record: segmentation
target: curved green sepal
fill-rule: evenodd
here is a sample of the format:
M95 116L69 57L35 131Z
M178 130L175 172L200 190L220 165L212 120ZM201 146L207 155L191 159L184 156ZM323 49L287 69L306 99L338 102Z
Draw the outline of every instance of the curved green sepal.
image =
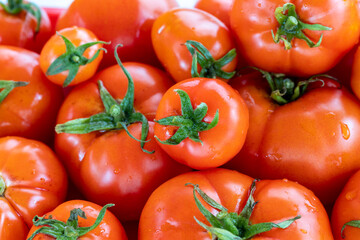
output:
M303 31L305 30L318 31L328 31L333 29L319 24L307 24L301 21L295 10L295 5L291 3L286 3L281 7L276 8L275 13L275 17L279 24L276 34L271 30L272 37L275 43L279 43L281 39L283 42L286 50L293 48L291 43L294 38L297 38L306 41L309 47L313 48L320 46L323 38L323 34L322 33L317 43L315 43L306 36Z
M180 89L176 89L173 91L177 92L180 97L181 103L182 116L172 116L157 120L154 121L161 125L175 126L180 127L173 136L168 139L164 141L160 140L156 135L155 137L160 143L168 145L176 145L182 142L184 139L189 138L194 141L202 144L202 140L198 137L200 132L209 130L213 128L218 124L219 118L219 110L217 110L215 115L211 123L207 123L202 121L206 115L208 110L206 103L202 103L198 105L196 109L193 109L189 95L184 91Z
M193 58L192 63L191 73L192 77L216 78L231 79L236 73L236 71L230 72L226 72L222 70L223 67L235 59L236 55L236 49L231 50L224 56L220 59L216 60L213 58L211 54L205 46L199 42L190 40L187 40L185 45L191 54ZM198 63L201 67L200 75L198 72Z
M14 88L19 87L26 86L30 83L29 82L19 81L1 80L0 81L0 105L2 102Z
M114 204L106 204L101 210L97 218L92 226L88 227L79 227L78 221L78 217L86 219L85 213L79 208L71 210L69 218L66 223L54 219L50 216L46 220L46 216L42 217L35 216L33 219L33 224L38 227L43 226L37 230L26 240L31 240L38 234L43 234L48 235L57 239L70 240L75 240L98 227L105 215L107 208L114 206Z
M98 41L83 44L77 47L72 43L69 39L57 32L57 36L58 35L62 38L65 44L66 48L66 52L58 57L55 61L51 63L51 64L47 70L46 75L55 75L65 71L69 71L67 77L63 83L63 87L68 86L73 80L78 72L80 66L86 65L90 63L96 59L101 51L107 52L106 48L101 48L97 50L95 54L89 59L83 56L85 50L94 45L99 44L110 44L110 42Z
M352 220L354 221L350 221L344 224L341 230L341 237L344 239L345 238L344 231L346 227L346 226L357 227L355 228L360 228L360 220Z
M0 174L0 197L3 197L6 189L6 184L2 176Z

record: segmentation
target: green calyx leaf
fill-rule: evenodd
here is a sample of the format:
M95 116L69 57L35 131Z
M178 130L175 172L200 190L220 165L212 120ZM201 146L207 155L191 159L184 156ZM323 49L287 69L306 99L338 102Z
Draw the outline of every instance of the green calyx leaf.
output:
M223 67L235 59L236 55L236 49L231 50L224 56L220 59L216 60L212 57L211 53L206 49L204 45L196 41L189 40L184 44L190 52L193 58L192 61L192 66L191 71L192 77L216 78L231 79L235 75L236 71L230 72L226 72L222 70ZM201 72L198 74L198 63L201 67Z
M3 197L5 193L6 188L6 184L2 176L0 174L0 197Z
M88 227L79 227L78 222L78 217L86 219L85 211L84 213L82 209L75 209L71 210L69 218L66 223L53 219L50 214L49 218L35 216L33 219L33 224L38 227L43 226L37 230L26 240L31 240L38 234L43 234L56 238L54 239L69 240L75 240L98 227L103 219L106 212L107 208L114 206L114 204L106 204L101 210L95 222L92 226Z
M170 145L177 145L185 139L189 137L193 141L203 144L199 137L199 132L210 130L218 124L219 116L219 110L217 110L215 115L211 123L207 123L202 121L206 115L208 111L208 106L204 103L199 104L196 109L193 109L189 95L184 91L180 89L175 89L174 91L179 94L181 102L182 116L172 116L161 119L154 121L162 125L175 126L179 128L174 135L170 138L162 142L156 135L155 137L160 143Z
M281 39L283 42L287 51L292 48L291 41L295 38L301 39L305 41L311 48L320 46L321 42L322 42L323 34L321 34L320 38L316 44L306 36L303 31L307 29L313 31L328 31L333 29L319 24L307 24L301 21L295 10L295 5L291 3L287 3L280 7L276 8L275 13L275 17L279 24L276 34L271 31L273 39L275 43L279 43Z
M115 49L115 57L118 63L124 72L128 79L128 87L127 92L123 100L119 102L113 98L106 88L104 86L101 80L98 81L98 85L101 99L105 109L105 112L99 113L87 118L74 119L63 124L56 125L55 130L58 133L84 134L96 131L125 130L130 137L137 141L139 140L142 151L152 154L155 151L149 151L144 149L149 129L148 119L141 113L135 112L134 105L134 85L133 80L130 74L123 65L117 54L117 48L122 45L117 45ZM135 138L128 130L127 126L137 122L142 122L141 139Z
M28 82L20 81L1 80L0 80L0 103L2 103L2 102L14 88L19 87L25 86L29 84Z
M295 81L284 74L275 73L271 73L260 69L255 67L251 67L251 68L260 72L267 81L270 87L271 91L270 97L278 104L283 105L296 100L305 94L307 88L310 83L317 82L321 82L324 87L324 81L319 77L324 77L338 81L331 76L324 74L315 75L306 80L300 81Z
M360 220L352 220L354 221L350 221L344 224L341 230L341 236L344 240L345 237L344 232L346 226L357 227L355 228L360 228Z
M251 224L250 218L257 202L254 201L253 195L256 189L255 185L257 180L254 180L251 186L249 197L244 208L240 214L234 213L229 213L227 209L212 199L195 184L187 183L186 186L192 186L195 202L200 211L212 226L209 226L203 223L194 217L196 222L210 233L214 238L212 239L225 240L244 240L251 239L255 236L262 233L267 232L274 228L286 229L294 222L302 216L297 216L279 223L278 224L270 222ZM216 216L206 209L199 199L197 194L208 204L212 207L221 211Z
M41 19L42 18L41 13L40 7L34 3L30 2L28 2L24 3L23 0L8 0L8 4L5 4L0 2L0 5L5 11L6 12L10 14L15 15L19 14L23 10L29 13L34 16L37 22L37 27L36 25L35 33L38 33L40 29Z
M66 46L66 52L53 61L47 70L46 75L55 75L65 71L69 71L67 77L63 83L63 87L67 86L72 82L79 70L79 67L86 65L90 63L96 59L101 51L107 52L106 48L101 48L97 50L95 54L89 59L83 56L84 52L89 48L97 44L110 44L110 42L98 41L86 43L77 47L67 38L57 32L57 33L63 40Z

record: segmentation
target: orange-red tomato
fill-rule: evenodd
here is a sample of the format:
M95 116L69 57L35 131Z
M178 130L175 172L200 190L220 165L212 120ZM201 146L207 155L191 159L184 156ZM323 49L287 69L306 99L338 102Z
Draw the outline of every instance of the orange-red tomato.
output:
M87 201L81 200L71 200L63 203L50 212L46 213L46 217L52 216L52 218L66 223L70 215L70 211L78 208L82 210L86 215L86 219L79 217L78 220L79 227L89 227L93 225L99 214L102 208L102 207L96 204ZM77 238L79 240L126 240L128 239L122 225L118 219L108 210L107 210L100 224L94 229L84 235ZM43 234L38 234L32 240L52 240L56 238ZM28 239L39 227L33 226L27 236Z
M174 80L178 82L192 77L191 73L192 59L192 55L184 44L186 41L191 40L199 42L207 48L215 60L219 59L226 55L229 51L235 48L235 42L229 29L218 19L209 13L196 9L191 9L179 8L167 12L160 16L154 23L152 30L152 42L157 56L165 68L170 74ZM234 71L237 64L237 57L235 59L221 69L228 72Z
M346 184L341 193L337 199L333 209L331 220L332 228L334 235L335 240L340 240L344 239L349 240L355 240L360 238L360 229L355 227L350 226L346 226L343 232L344 237L343 239L341 231L345 223L356 220L359 221L360 219L360 171L357 171L349 180Z
M0 216L1 220L0 239L6 240L15 239L25 239L30 227L32 226L32 220L35 215L41 215L51 210L62 202L65 197L67 186L67 178L65 170L58 159L49 147L40 142L19 137L4 137L0 139Z
M219 118L217 125L209 130L201 131L196 133L201 142L190 139L191 135L176 145L159 144L174 160L196 169L204 169L221 166L228 161L238 153L243 145L246 135L249 123L248 109L240 95L228 84L218 79L196 78L192 78L187 80L180 82L171 87L164 95L159 105L156 116L157 122L164 118L182 115L182 105L179 94L175 90L179 89L184 91L188 94L193 109L196 109L205 103L208 108L204 117L200 119L202 124L213 122L217 111ZM155 126L155 134L159 140L164 141L170 139L183 127L166 125L157 123ZM192 126L196 127L196 121L191 118L194 123Z
M359 68L360 64L360 48L358 47L353 57L352 71L350 81L350 85L353 92L357 97L358 98L360 98L360 72Z
M193 188L184 184L190 183L197 184L204 192L231 212L239 214L243 209L247 200L252 179L247 176L237 172L218 168L213 170L192 172L180 175L166 182L154 191L148 200L141 215L139 226L139 240L188 239L208 240L212 239L208 232L195 222L194 217L209 226L209 224L196 205L193 194ZM257 203L250 218L251 224L267 222L280 222L298 216L302 216L285 229L274 229L258 235L250 239L257 240L273 239L282 240L303 240L316 239L329 240L333 239L327 214L319 200L311 191L296 183L285 180L263 180L256 183L256 189L253 196ZM207 209L214 215L218 214L219 210L206 205Z
M234 0L200 0L196 2L195 8L197 8L203 10L210 13L220 19L224 24L230 28L230 14Z
M297 1L281 0L265 0L261 1L245 0L235 0L230 16L231 26L236 36L239 50L251 65L255 66L270 72L284 73L288 75L307 76L325 72L329 70L358 42L360 29L360 24L357 9L355 5L357 1L353 0L346 1L340 0L301 0ZM282 40L277 44L273 41L272 30L275 36L280 25L275 17L275 9L288 3L295 4L295 10L299 18L298 20L290 19L289 23L301 21L306 24L320 24L332 29L326 31L304 30L303 34L309 38L314 44L318 42L323 33L323 37L320 46L311 48L304 40L295 37L291 42L293 47L287 51L284 47L284 41ZM288 32L298 32L299 25L293 26L292 24L286 25L285 23L280 26L289 28ZM291 11L284 11L287 13Z
M60 34L65 37L76 47L93 42L98 42L99 40L91 31L84 28L76 27L71 27L60 30L47 41L40 54L40 66L42 70L47 76L47 78L55 84L63 86L66 79L70 73L67 70L56 74L52 75L47 74L50 66L53 64L56 59L67 52L67 49L64 40L57 34ZM88 48L81 54L75 52L64 59L63 65L68 64L70 69L73 65L74 67L78 63L73 62L72 58L76 55L80 62L80 56L90 59L94 57L97 52L99 51L98 56L91 62L84 65L79 66L75 76L68 85L69 86L76 85L89 79L95 74L100 63L103 57L103 51L100 50L102 48L102 44L99 43Z
M33 52L15 47L5 46L0 46L0 80L15 81L22 81L28 83L28 85L14 88L5 98L0 104L0 137L7 136L20 136L33 139L49 142L53 140L55 122L57 113L62 101L63 97L62 89L53 84L48 81L42 72L39 65L39 55Z
M176 0L133 0L129 1L109 0L102 0L101 3L97 0L75 0L64 13L60 17L57 24L57 31L68 27L77 26L87 28L96 34L102 41L111 41L110 45L105 46L109 53L113 53L117 44L123 44L123 47L118 51L120 58L124 61L135 61L153 64L158 62L151 44L151 30L153 23L158 16L172 8L177 7ZM108 54L104 56L103 67L107 67L116 64L112 54Z

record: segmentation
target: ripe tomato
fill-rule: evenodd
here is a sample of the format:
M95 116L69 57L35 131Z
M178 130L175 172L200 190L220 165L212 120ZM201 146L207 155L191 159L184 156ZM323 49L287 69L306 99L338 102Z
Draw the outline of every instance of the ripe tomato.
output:
M342 234L342 229L345 223L348 223L352 221L360 221L360 197L359 193L360 189L360 171L357 171L349 180L346 184L341 193L337 199L333 209L331 220L332 228L334 234L334 238L337 240L345 239L348 240L354 240L359 239L360 235L360 230L358 227L348 226L345 227ZM343 239L342 235L345 236Z
M54 83L65 87L78 84L91 78L95 73L103 57L103 53L102 42L90 31L84 28L74 27L61 29L57 34L53 36L47 41L40 54L40 66L42 70L47 76L48 79ZM65 37L66 41L62 38Z
M67 220L70 220L74 227L68 227L67 231L64 231L65 227L58 227L59 233L55 234L57 237L52 237L43 233L38 234L34 236L33 240L44 240L61 239L58 237L65 237L64 239L70 239L72 238L80 240L127 240L127 237L123 228L119 220L108 210L96 204L82 200L74 200L63 203L50 212L48 212L44 218L48 220L50 215L54 219L62 222L65 224L70 224ZM67 232L72 234L85 231L78 228L94 227L92 226L96 226L94 229L90 229L90 231L85 234L78 236L79 235L66 236L66 232ZM33 235L36 230L40 229L40 227L33 226L27 236L27 240ZM36 217L34 220L46 222L42 217ZM101 219L101 223L100 221L97 227L94 222L98 219ZM74 215L72 219L69 219L72 209ZM75 230L73 233L68 229ZM83 218L85 214L86 218Z
M358 69L360 65L360 48L358 47L353 57L352 71L351 74L350 82L351 88L353 92L357 97L358 98L360 98L360 70Z
M167 12L160 16L154 23L152 30L152 42L157 56L165 68L176 81L178 82L192 77L191 69L192 67L192 55L184 44L189 40L196 41L204 45L215 60L221 59L231 50L235 48L235 44L230 31L220 20L208 13L197 9L185 9L179 8ZM227 72L231 72L235 70L237 64L237 60L235 56L234 60L218 69ZM211 59L206 75L210 72L215 65ZM214 78L214 76L209 76L209 78Z
M8 45L15 46L28 49L33 51L40 52L43 46L47 40L51 35L51 24L48 16L46 12L42 9L35 10L35 12L39 11L41 18L39 28L37 32L37 27L38 21L34 15L20 7L19 9L19 5L26 5L30 6L29 2L24 3L22 0L8 0L7 6L11 5L13 7L11 10L15 11L14 14L7 12L4 8L0 6L0 45ZM34 9L34 5L31 5L31 8Z
M176 0L133 0L129 1L107 0L102 0L100 5L99 0L75 0L64 13L59 18L57 25L57 30L69 27L75 26L83 27L88 29L95 33L98 38L104 41L111 41L111 44L106 47L109 52L113 54L116 44L123 44L124 46L118 53L123 61L135 61L144 62L149 64L153 64L157 62L155 54L151 44L151 28L156 18L163 13L177 6ZM107 67L116 64L112 54L104 55L103 67Z
M148 137L150 141L145 143L144 148L149 151L156 151L152 154L142 151L139 142L133 139L122 129L115 127L106 131L96 131L85 134L76 134L62 133L57 135L55 141L56 151L64 162L74 182L88 199L100 204L104 204L110 201L117 205L111 209L120 220L138 220L141 210L151 192L163 182L172 177L189 170L169 158L156 143L153 137L153 122L149 122L149 130ZM128 85L126 76L117 65L104 70L94 77L92 81L81 85L72 90L65 100L58 116L58 123L64 123L70 120L81 118L86 118L104 111L104 105L100 97L98 87L95 81L101 79L113 98L120 99L124 102L129 101L124 98ZM124 63L134 80L134 107L150 119L154 119L154 114L162 96L171 83L163 72L147 65L135 63ZM133 137L140 139L142 134L142 123L132 123L127 128Z
M196 169L203 169L221 166L228 161L238 153L243 145L248 127L249 121L248 110L243 100L238 93L226 83L220 80L203 78L193 78L178 83L169 89L164 95L159 105L156 116L155 134L162 148L175 160L181 163ZM184 91L188 98L183 97ZM211 125L217 121L217 125ZM209 125L213 128L208 129ZM178 121L178 124L173 122Z
M0 92L1 96L5 91L1 85L6 83L11 84L15 82L24 82L21 86L14 88L0 103L0 137L7 136L19 136L48 142L52 141L54 133L54 127L57 113L63 98L62 90L48 81L42 72L39 65L39 55L33 52L23 49L7 46L0 46ZM4 88L11 89L10 85Z
M268 239L289 240L312 239L333 240L330 225L326 212L320 202L311 191L296 183L285 180L264 180L256 183L256 189L252 188L252 200L249 193L252 178L237 172L218 168L206 171L193 172L180 175L164 183L152 193L145 206L141 215L139 226L139 240L161 239L213 239L206 230L197 223L194 218L203 223L209 225L208 221L201 213L194 199L193 187L184 185L189 183L196 184L211 198L224 207L231 213L244 216L243 220L248 219L244 215L243 211L250 198L250 203L254 204L253 209L247 207L250 224L255 224L267 222L275 222L279 224L283 221L300 217L284 229L274 229L270 228L265 232L246 239L261 240ZM200 196L196 194L206 208L214 215L225 216L223 212L206 204ZM248 223L241 222L238 227L243 227L238 237L242 237L251 230Z
M4 137L0 139L0 173L0 216L1 220L0 239L4 240L17 239L24 239L28 231L32 224L32 218L36 215L41 215L49 211L61 203L65 197L67 186L67 178L65 170L53 152L44 144L40 142L19 137Z
M234 0L199 0L194 7L200 9L209 13L215 16L221 20L229 29L230 27L230 17L229 17L232 7Z
M231 86L238 90L248 106L250 115L250 122L249 129L244 146L236 157L230 161L228 167L242 172L256 178L269 179L287 178L291 180L296 181L312 190L323 202L326 207L330 209L345 182L355 170L360 168L360 150L358 146L360 139L360 103L349 92L342 88L328 87L310 89L312 85L308 85L309 91L295 101L283 105L277 104L270 98L269 87L262 75L257 73L243 76L231 82Z
M325 72L332 68L358 41L359 37L360 26L355 0L346 1L340 0L304 0L298 1L276 0L255 1L251 0L235 0L230 16L231 22L231 26L237 38L239 50L244 56L250 64L270 72L283 73L290 75L307 76ZM319 24L328 28L321 27L312 24ZM277 18L275 18L275 11L277 11ZM282 25L277 21L281 19ZM339 36L341 36L342 41L339 41ZM302 32L302 28L306 29Z

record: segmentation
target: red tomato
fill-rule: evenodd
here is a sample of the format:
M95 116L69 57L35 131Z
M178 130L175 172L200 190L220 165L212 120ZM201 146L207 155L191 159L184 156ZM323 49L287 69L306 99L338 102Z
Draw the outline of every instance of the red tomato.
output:
M63 203L55 208L53 211L47 213L45 217L47 219L51 215L53 220L54 219L58 220L64 223L69 219L70 212L75 209L81 209L85 213L86 219L76 214L78 221L78 227L82 228L89 227L93 226L96 220L100 216L104 218L102 220L96 228L83 235L75 238L81 240L127 240L127 237L123 228L119 220L107 209L103 216L101 216L101 212L102 207L96 204L87 201L79 200L74 200ZM32 240L46 240L59 239L42 233L36 235ZM33 226L28 234L27 239L37 230L41 227ZM64 228L62 234L59 234L58 237L65 237Z
M102 0L101 4L96 0L75 0L65 12L60 17L57 24L57 31L67 27L77 26L86 28L92 31L103 41L111 41L111 45L106 46L110 54L113 53L117 44L123 44L124 46L118 53L123 61L135 61L144 62L149 64L153 64L157 62L155 54L151 44L151 28L156 18L163 13L177 6L176 0L133 0L129 1L107 0ZM104 55L103 67L107 67L116 63L112 54Z
M221 166L228 161L238 153L243 145L248 127L249 123L248 110L243 100L238 93L226 83L220 80L215 79L197 78L193 78L178 83L169 89L163 97L158 108L156 116L155 134L160 141L170 141L182 131L187 131L188 128L197 128L201 125L208 124L214 120L218 113L218 120L217 125L208 130L191 132L178 144L159 144L174 160L196 169L203 169ZM184 113L184 109L182 101L180 100L179 89L184 91L189 96L191 103L191 111L198 111L204 103L208 106L201 119L193 113ZM187 126L186 124L178 125L162 123L160 120L168 117L181 116L185 117L187 122L191 121L191 125ZM189 114L189 118L184 116Z
M199 42L205 46L216 61L226 55L229 51L235 48L235 43L229 29L220 20L208 13L197 9L180 9L182 8L169 11L160 16L154 23L152 30L152 42L157 56L165 68L177 82L187 79L192 77L191 71L192 63L192 55L185 45L186 41L191 40ZM221 69L226 72L231 72L235 70L237 63L237 57Z
M244 146L238 155L231 161L227 167L237 170L256 178L269 179L287 178L300 183L312 190L323 202L325 206L330 209L342 187L353 171L360 168L360 150L358 146L360 139L360 103L346 90L333 87L313 88L296 100L281 106L270 99L269 86L260 74L243 76L231 82L231 86L238 90L248 106L250 115L250 122L249 129Z
M27 236L28 231L32 224L32 218L36 215L42 215L49 211L61 203L65 197L67 186L67 177L64 169L60 162L50 148L38 141L17 137L4 137L0 139L0 173L0 216L1 220L0 239L4 240L17 239L23 239Z
M36 30L38 22L34 16L25 10L21 10L20 12L15 14L11 14L7 12L0 5L0 45L8 45L15 46L28 49L33 51L40 52L43 46L47 40L51 35L51 24L49 18L47 14L43 9L39 9L41 13L40 27L38 33ZM12 3L17 2L24 4L22 0L8 0L8 3ZM19 3L15 3L15 5Z
M40 64L42 71L46 74L48 79L57 85L70 86L78 84L91 78L95 74L100 63L103 57L102 45L98 38L90 31L84 28L74 27L61 29L57 34L53 36L47 41L40 54ZM63 38L61 36L66 38L72 43L65 43ZM85 48L81 46L90 44L90 43L94 44ZM68 48L72 46L71 50Z
M358 98L360 98L360 70L358 69L360 65L360 48L358 47L353 57L352 71L351 74L350 82L351 88L353 92L357 97Z
M199 0L194 7L210 13L220 19L224 24L230 28L230 17L229 17L232 7L234 0Z
M48 81L42 72L39 65L39 55L24 49L6 46L0 46L0 91L1 85L5 81L16 81L25 82L26 86L20 86L13 89L0 104L0 137L14 135L48 142L52 141L54 133L54 127L57 113L62 101L62 90Z
M289 75L308 76L328 71L357 43L359 38L360 24L358 17L355 0L346 1L340 0L302 0L298 1L278 0L266 0L262 1L244 0L235 0L230 17L231 21L231 26L237 38L239 50L249 62L250 64L270 72L284 73ZM284 46L284 40L286 31L290 34L295 32L301 35L300 27L305 26L298 21L307 24L319 24L326 27L331 28L331 30L314 30L304 29L302 37L308 37L309 43L296 37L291 41L292 36L287 36L288 43ZM280 25L275 16L275 11L278 7L289 6L288 3L294 4L297 16L290 17L286 15L294 10L288 10L284 9L286 17L278 11L278 17L286 21ZM280 37L278 45L273 40L272 32L275 38ZM286 50L284 47L290 44L293 48ZM285 30L283 34L278 30L279 26ZM321 38L322 35L322 40L319 46L315 47ZM287 20L289 24L284 24ZM341 35L341 41L338 40ZM309 44L314 47L309 47Z
M145 153L141 148L139 142L129 137L125 130L109 129L109 131L98 131L85 134L72 134L64 133L56 135L55 144L56 151L64 162L74 182L88 199L100 204L112 202L117 205L111 209L120 220L135 220L139 218L141 210L151 192L164 181L178 174L189 170L168 157L156 143L153 137L153 123L150 122L148 138L152 140L145 143L145 149L150 151L155 150L153 154ZM104 106L100 98L98 87L95 81L101 79L114 99L124 99L128 83L119 66L114 66L104 70L94 77L92 81L76 87L66 98L58 116L58 123L64 123L73 119L86 118L98 113L104 112ZM163 94L172 83L163 72L147 65L135 63L124 63L125 66L133 77L135 89L135 110L140 111L150 119L154 118L155 111ZM128 130L135 138L140 139L142 126L139 122L128 126Z
M349 180L346 184L341 193L337 199L333 209L331 220L335 240L340 240L344 239L349 240L355 240L360 238L360 230L358 227L348 226L344 227L343 233L341 233L344 224L353 221L360 221L360 193L359 195L360 187L360 171L357 171ZM345 237L343 239L342 235Z
M166 182L154 191L148 200L141 215L139 226L139 240L186 239L213 239L206 230L201 227L194 219L194 217L208 226L209 223L200 211L195 203L192 186L184 186L188 183L197 184L207 195L227 209L229 213L241 214L248 199L250 186L252 181L250 177L237 172L223 169L213 169L213 170L193 172L180 175ZM256 188L253 194L253 202L257 202L250 217L250 224L255 224L267 222L274 222L278 223L299 216L301 217L284 229L273 229L250 238L243 239L263 240L267 239L288 240L313 239L332 240L331 227L326 212L320 202L311 191L296 183L285 180L266 180L256 183ZM220 211L206 204L201 201L212 214L218 215ZM243 237L244 229L239 229L243 231L239 237Z

